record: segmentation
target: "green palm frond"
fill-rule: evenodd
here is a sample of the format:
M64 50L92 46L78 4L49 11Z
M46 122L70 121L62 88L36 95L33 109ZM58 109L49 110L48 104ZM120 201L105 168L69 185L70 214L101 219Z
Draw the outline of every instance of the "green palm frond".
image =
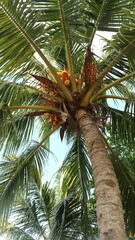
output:
M5 123L5 127L4 124L2 126L6 128L7 127L7 131L3 136L1 144L1 147L4 147L4 152L6 155L14 152L15 153L18 149L19 148L25 144L32 139L33 134L34 130L34 125L35 123L33 118L23 117L21 118L16 120L12 120L14 121L14 125L13 126L12 121L10 124L6 125L6 121Z
M47 182L39 189L32 179L31 178L29 185L29 189L30 187L28 194L25 194L20 197L19 195L16 200L11 213L12 223L12 224L9 223L5 228L5 229L2 233L7 235L7 239L11 239L11 237L17 239L29 239L37 239L43 238L47 240L48 239L48 235L52 226L52 218L55 202L55 194L54 189L49 188L49 183ZM41 180L41 175L40 178Z
M28 117L26 116L28 112L24 111L20 111L18 110L17 112L5 111L0 110L0 123L1 127L0 129L1 141L0 145L1 149L3 146L5 149L5 154L11 153L15 151L15 153L17 149L28 141L32 139L34 128L35 123L35 119L32 117Z
M48 96L42 92L36 92L42 89L36 88L31 85L27 85L22 83L7 82L1 81L0 92L1 109L0 111L0 124L1 126L0 131L1 141L0 145L5 147L5 153L8 154L12 151L12 152L17 150L19 146L24 144L28 141L31 140L34 129L34 126L39 124L43 137L45 137L43 133L47 133L47 128L45 128L48 124L46 119L43 117L43 113L47 111L41 109L46 97L48 100ZM31 115L33 111L37 111L37 116L40 116L41 121L36 121L40 118L35 115ZM8 103L11 109L7 110L1 110L7 107ZM31 105L31 108L38 108L36 109L29 109L29 105ZM39 85L36 82L32 84ZM48 126L48 132L51 127ZM20 106L21 109L19 109L19 104ZM24 109L22 109L23 107L24 105ZM12 107L15 106L15 110L14 107ZM39 106L39 110L38 107L36 107ZM40 130L39 133L40 135Z
M66 197L69 192L75 191L80 197L82 211L81 220L81 225L87 236L87 233L90 229L87 228L87 223L89 220L88 200L89 200L91 196L90 187L90 179L92 178L91 174L91 170L90 161L88 157L84 142L84 139L80 136L73 136L72 143L72 145L64 161L60 171L62 175L62 179L61 186L62 197Z
M51 231L52 224L52 220L54 211L54 207L56 203L55 194L55 190L50 188L49 185L49 183L47 182L44 184L43 185L41 191L41 195L43 203L44 209L46 216L47 221L50 229Z
M16 226L21 230L22 230L34 237L34 239L39 238L42 236L46 238L47 235L50 227L49 224L48 219L49 221L48 214L48 205L45 206L44 203L42 196L38 188L34 182L31 182L30 185L30 190L28 195L22 198L18 199L13 208L12 215L10 216L16 216L15 225ZM50 199L51 197L51 189L50 191Z
M30 106L31 105L37 104L42 101L41 100L39 97L39 93L35 91L33 90L35 89L30 89L28 84L28 88L27 85L23 85L23 83L17 84L13 82L0 81L0 98L1 104L4 103L6 103L8 105L27 105L28 102ZM30 87L32 87L31 85Z
M127 103L127 106L132 106L130 107L125 107L125 111L121 111L117 109L111 108L109 109L110 113L110 124L108 125L111 131L111 134L117 142L118 137L119 138L121 139L123 143L126 142L128 142L133 143L135 138L135 131L134 127L135 123L135 119L134 112L135 104L133 104ZM133 113L132 111L133 109Z
M127 73L134 71L135 67L134 59L135 59L134 53L135 51L135 28L134 17L134 13L133 11L131 12L126 9L123 9L123 12L127 18L123 23L121 27L116 35L113 35L112 40L108 40L106 41L107 43L104 48L105 52L105 56L103 60L100 64L99 66L100 72L106 65L106 69L110 67L108 67L110 61L114 59L115 59L116 55L126 47L130 49L127 49L124 53L115 64L116 65L111 67L107 74L107 77L113 79L114 77L116 78L124 76L126 72Z
M82 190L84 199L86 199L90 196L89 185L90 184L89 180L91 177L91 168L86 148L84 143L84 139L80 136L73 136L71 150L70 148L69 152L66 157L61 168L62 173L64 177L63 180L62 186L62 190L63 196L66 196L68 190L74 186L77 188Z
M45 147L41 147L39 143L35 142L24 151L19 157L15 158L10 158L6 159L6 157L1 163L1 171L2 173L0 179L0 192L1 208L0 210L3 217L3 219L7 217L11 208L13 205L14 200L18 194L22 191L23 187L24 186L29 184L29 180L32 176L33 179L38 178L37 173L43 169L47 155L46 156L46 151ZM32 171L33 168L39 170L37 171Z
M134 77L129 78L128 80L118 84L117 83L114 87L110 88L107 92L106 90L106 96L108 93L108 95L124 97L129 99L129 103L130 101L133 102L134 102L135 98L134 85ZM131 80L131 85L130 83Z
M24 239L31 240L35 240L35 238L34 238L24 231L16 227L12 227L12 226L10 227L4 231L1 235L2 237L6 237L6 239L17 240L26 240Z
M35 1L34 5L38 12L39 9L40 15L39 20L42 22L46 23L47 21L46 29L49 33L50 31L51 40L55 38L55 44L51 41L50 40L50 44L54 44L51 46L58 46L57 44L59 41L64 44L63 26L61 24L61 12L59 6L59 0L55 1L47 1L41 2L43 1ZM69 1L61 0L61 5L64 11L64 16L66 24L67 24L69 33L70 41L72 40L72 36L74 36L73 39L78 37L78 33L80 36L80 41L79 38L80 44L83 37L85 40L85 32L86 28L84 20L84 11L85 3L79 0L80 1L74 0L76 1L70 0Z
M133 81L135 73L135 72L132 73L116 80L108 84L107 84L104 86L91 97L90 101L91 103L95 101L94 100L97 98L101 98L100 97L102 98L102 94L108 90L112 91L112 88L115 88L118 93L118 90L116 89L116 85L119 85L120 84L120 87L121 85L120 83L123 82L125 82L128 78L128 80L131 79L133 80L131 81ZM127 97L127 100L132 101L134 102L135 100L133 96L132 91L129 90L127 89L129 88L126 88L126 94L127 92L129 96L129 100ZM125 95L124 97L123 95L123 101L124 99ZM129 91L130 91L130 95L129 92ZM119 87L118 89L120 89ZM133 84L134 86L134 83ZM119 98L119 95L118 96Z
M127 21L124 21L121 28L119 30L117 34L113 36L112 41L110 41L110 45L109 43L105 48L106 50L110 50L119 51L121 49L122 49L129 44L132 44L131 50L126 53L127 57L128 57L130 62L131 62L133 68L135 67L134 62L134 58L135 40L135 27L134 18L135 16L134 11L126 10L128 9L123 9L123 13L127 16Z
M55 240L77 239L77 235L78 237L80 236L79 225L79 216L81 213L80 206L80 202L79 202L77 197L75 197L75 194L69 194L63 201L59 203L55 209L54 223L53 228L50 235L50 239L52 240L56 239Z
M95 34L97 30L104 31L110 31L117 32L119 27L125 19L126 21L128 17L124 14L123 9L124 8L132 10L133 8L133 1L128 2L125 0L121 3L115 0L111 2L107 0L103 1L97 1L93 0L89 1L75 1L69 0L71 1L61 1L63 9L65 13L65 20L67 24L70 43L74 67L75 70L77 70L78 62L81 70L83 65L84 57L87 45L92 43ZM63 65L67 65L65 60L66 55L64 52L64 48L65 44L64 42L62 25L60 23L61 18L58 6L58 1L52 1L48 3L48 1L43 2L35 1L34 5L37 10L40 14L40 18L41 22L48 23L46 26L46 30L50 35L49 42L45 41L50 50L49 53L57 59L59 63ZM76 47L76 52L79 57L76 56L74 50Z
M86 230L82 224L81 225L82 217L82 210L83 212L81 201L74 191L73 193L69 193L67 197L60 202L55 208L54 222L52 230L50 235L50 239L52 240L56 239L60 240L65 239L72 240L70 239L78 240L76 239L95 240L97 237L97 230L95 226L96 220L92 214L93 214L91 210L89 208L89 219L87 219L87 224L89 225L89 229Z
M110 68L110 71L106 74L105 78L104 83L109 83L119 78L122 78L126 74L130 74L131 72L131 71L128 60L125 56L124 56L119 59L119 60L111 70ZM102 59L103 60L99 61L98 67L100 72L107 67L108 63L113 59L115 58L116 54L116 52L114 51L112 51L111 54L109 52L105 52L105 54ZM132 84L134 84L132 80L131 83ZM127 82L130 80L126 81Z
M51 125L47 123L49 122L45 119L45 118L41 116L41 118L40 116L38 120L39 122L40 127L39 130L39 136L42 140L48 133L49 132L51 131Z
M108 32L110 27L110 31L114 32L119 30L119 26L126 20L126 17L123 11L124 7L126 9L130 9L132 11L134 8L134 1L128 1L128 2L125 0L122 2L118 2L115 0L114 0L110 3L108 0L106 7L106 13L104 13L104 16L101 22L101 26L100 27L103 31L105 30L105 26L104 26L106 23L106 28ZM108 22L107 20L108 18ZM108 24L108 28L107 26Z
M111 31L113 32L118 31L119 26L121 25L123 21L126 17L122 10L124 8L133 10L133 1L128 2L125 0L122 3L115 0L111 2L107 0L103 1L97 1L93 0L89 1L76 1L70 0L68 1L62 1L64 8L65 8L66 18L71 30L72 34L73 34L79 36L79 37L78 41L87 38L87 42L91 34L93 29L99 30L102 31ZM58 15L58 1L46 1L42 2L37 0L34 4L35 8L40 11L40 16L39 18L41 22L47 22L45 21L52 22L53 25L57 19L57 21L59 20ZM57 31L61 29L58 29L59 26L57 22ZM52 31L53 33L53 29L52 27Z
M1 38L0 42L2 58L1 59L1 74L5 74L5 77L9 73L15 73L18 69L18 75L20 74L22 78L22 74L27 72L28 71L28 67L31 61L31 57L33 57L34 51L29 42L23 37L23 33L19 30L18 26L14 22L18 23L22 29L24 28L26 33L30 38L34 39L34 40L39 43L43 41L41 39L43 31L43 26L38 24L37 25L38 16L35 11L31 11L31 7L30 2L26 4L24 1L18 1L20 0L12 2L10 1L1 1L0 7L1 29L0 27L1 33ZM26 7L29 3L29 7L27 9Z
M93 94L95 90L101 83L105 84L109 81L111 81L111 85L118 77L119 79L118 81L124 80L125 81L126 80L126 83L131 83L127 85L133 88L134 84L134 77L132 76L132 72L134 75L134 54L131 53L135 51L135 25L133 21L134 17L134 13L130 13L130 17L128 13L127 16L127 24L123 23L123 24L116 35L114 35L114 40L107 41L107 44L105 50L106 50L105 55L102 61L100 61L98 65L100 73L97 78L96 82L95 83L92 87L87 93L87 97L85 95L86 103L91 97L94 98ZM84 105L85 100L81 101ZM127 80L125 79L126 75L127 73ZM130 73L129 78L128 77L128 73ZM130 56L130 59L127 57ZM132 25L132 27L129 26ZM127 11L129 14L128 10Z
M66 53L67 64L69 71L71 81L72 91L76 91L77 89L76 90L76 85L74 73L73 60L71 55L71 51L70 40L68 32L68 27L66 21L66 12L65 14L62 0L58 0L60 12L60 16L63 30L65 45L65 49Z
M135 210L134 212L135 206L134 207L135 200L135 186L134 188L135 180L134 173L135 169L134 158L135 158L134 149L134 145L126 144L123 145L121 142L121 139L117 139L117 141L115 141L111 136L109 139L112 147L112 149L110 153L113 164L118 180L120 188L123 205L124 212L125 222L127 233L129 235L134 236L135 232L134 225L135 227Z

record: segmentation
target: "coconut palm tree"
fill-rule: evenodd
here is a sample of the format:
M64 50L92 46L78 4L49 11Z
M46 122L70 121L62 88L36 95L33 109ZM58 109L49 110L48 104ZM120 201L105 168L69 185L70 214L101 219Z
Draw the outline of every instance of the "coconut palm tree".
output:
M0 30L1 38L0 43L1 55L0 59L1 67L1 85L0 89L1 101L0 121L1 125L1 147L5 147L4 154L14 152L28 141L35 126L41 129L42 140L31 147L29 153L17 158L12 164L4 165L0 188L2 217L7 216L18 189L28 182L31 175L30 166L36 160L36 169L41 168L42 164L38 160L43 154L39 155L39 151L51 134L59 129L61 141L69 131L73 133L68 135L77 135L75 149L79 167L79 183L83 190L83 204L87 202L90 189L88 179L90 172L88 167L91 163L96 195L96 207L100 240L109 239L126 239L122 206L118 181L108 152L104 133L107 122L110 121L111 134L116 138L120 138L124 141L133 142L135 137L134 120L134 66L135 42L134 1L111 1L106 0L74 1L55 0L51 1L45 1L1 0L0 5L0 15L1 25ZM97 55L92 48L94 37L97 31L101 31L102 37L106 42L103 57ZM108 105L109 98L126 102L124 111L117 110ZM84 157L81 150L83 136L90 159ZM103 37L103 31L114 31L113 40L108 40ZM74 178L67 183L70 189ZM36 126L34 119L39 119ZM72 161L72 167L76 167Z

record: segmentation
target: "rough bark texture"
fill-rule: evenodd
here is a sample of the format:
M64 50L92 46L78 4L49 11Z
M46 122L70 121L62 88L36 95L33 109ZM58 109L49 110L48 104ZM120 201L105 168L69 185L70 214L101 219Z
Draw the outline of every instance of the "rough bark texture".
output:
M87 112L81 109L77 111L76 118L80 128L85 138L87 148L89 153L93 171L94 182L95 186L96 198L96 206L98 223L99 237L100 240L127 240L127 239L124 227L124 220L121 200L120 196L120 192L116 176L110 159L103 142L98 129L95 124L87 113Z

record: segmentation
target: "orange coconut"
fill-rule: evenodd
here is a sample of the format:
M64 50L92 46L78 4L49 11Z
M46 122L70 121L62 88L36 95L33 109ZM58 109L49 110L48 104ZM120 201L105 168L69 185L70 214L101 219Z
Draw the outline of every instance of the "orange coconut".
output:
M42 115L46 118L50 117L49 116L49 113L45 113Z
M70 86L70 79L69 81L68 79L64 81L64 83L66 86Z
M78 83L80 81L77 79L75 79L75 82Z
M67 71L63 71L62 74L62 78L64 79L68 79L68 75Z

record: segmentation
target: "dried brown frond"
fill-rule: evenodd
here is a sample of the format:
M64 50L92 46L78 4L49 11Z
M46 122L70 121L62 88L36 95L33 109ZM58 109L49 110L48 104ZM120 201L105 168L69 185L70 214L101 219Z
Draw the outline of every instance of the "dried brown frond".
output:
M50 98L46 95L42 95L41 98L42 98L42 102L41 105L48 106L56 107L56 109L59 105L59 104L55 99L51 98Z
M32 112L25 115L26 116L34 117L35 116L39 116L43 115L46 111L34 111L36 112Z
M95 61L94 61L92 53L90 47L88 47L86 56L84 66L84 73L85 83L90 85L90 86L95 83L95 82L97 78L97 70Z
M58 84L52 81L46 77L35 75L31 74L31 76L32 76L37 80L40 82L40 87L42 87L47 93L48 94L52 96L61 96L61 92L59 87Z

